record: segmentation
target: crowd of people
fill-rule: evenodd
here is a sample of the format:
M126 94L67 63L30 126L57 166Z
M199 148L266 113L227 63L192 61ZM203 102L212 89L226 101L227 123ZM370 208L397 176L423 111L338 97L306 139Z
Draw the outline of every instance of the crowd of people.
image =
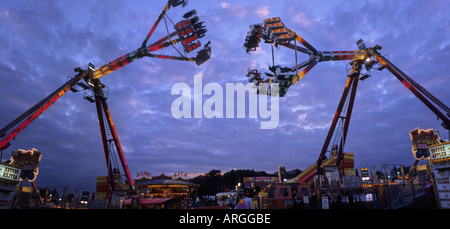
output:
M227 206L231 209L253 209L253 202L252 198L248 195L239 194L237 200L231 196L227 197L226 196L222 197L218 200L218 204L220 207L224 207Z

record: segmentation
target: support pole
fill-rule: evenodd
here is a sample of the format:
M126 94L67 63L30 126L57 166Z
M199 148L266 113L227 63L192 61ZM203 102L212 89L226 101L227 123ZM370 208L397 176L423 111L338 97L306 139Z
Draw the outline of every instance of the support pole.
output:
M112 168L110 160L110 153L107 141L107 136L104 118L103 117L103 110L101 101L101 95L97 94L99 87L98 85L99 81L97 78L94 82L96 82L95 85L95 91L94 89L95 96L95 100L97 113L100 130L102 142L103 149L107 167L107 185L108 183L107 191L110 188L114 189L115 185L113 177ZM100 89L101 91L101 86Z
M94 89L97 112L101 134L107 168L108 176L108 182L114 190L116 187L114 176L114 166L112 162L113 156L115 156L111 154L115 151L111 147L115 147L116 151L118 155L124 172L127 179L130 190L134 190L134 184L126 162L120 142L107 104L106 99L103 93L102 89L102 85L99 79L94 79ZM107 142L112 141L114 142L114 146L110 146ZM110 135L111 139L108 139L108 132Z
M332 122L323 146L321 152L317 161L318 168L319 170L322 163L322 162L325 158L325 155L332 137L334 132L341 112L349 92L350 86L352 84L353 78L350 77L349 76L343 93L337 109L332 121Z

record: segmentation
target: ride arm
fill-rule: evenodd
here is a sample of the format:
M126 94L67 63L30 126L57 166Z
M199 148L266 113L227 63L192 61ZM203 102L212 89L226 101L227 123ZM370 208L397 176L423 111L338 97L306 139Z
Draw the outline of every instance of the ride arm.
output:
M418 98L432 111L443 121L442 126L446 129L450 129L450 109L444 104L436 98L416 82L413 80L392 63L385 57L380 54L375 50L373 53L373 57L375 57L382 66L386 68L404 85ZM447 112L447 114L445 114L436 107L438 106L443 110ZM431 103L434 102L437 106Z
M257 38L263 38L266 43L272 43L276 46L280 45L309 55L309 62L312 62L313 60L322 61L347 60L361 60L365 58L366 52L363 48L357 51L319 51L291 29L286 27L279 17L274 18L266 19L261 26L254 26L250 28L256 31L251 31L251 34L258 34L260 29L260 35L251 37L254 39ZM293 70L298 70L302 65L294 67L293 66ZM298 41L304 47L296 45ZM295 43L291 44L293 40Z
M124 55L98 68L94 70L93 74L93 78L96 79L108 74L125 66L136 60L141 58L153 51L159 50L163 48L167 47L172 44L178 43L178 39L174 39L169 41L163 42L161 44L160 40L158 43L150 45L150 46L142 48L140 48L130 53Z
M194 62L196 61L195 58L192 58L180 56L174 56L158 54L149 53L145 55L148 57L164 59L177 60L183 61Z
M198 66L210 59L211 51L210 42L207 43L201 50L197 52L197 56L191 58L183 56L179 57L166 55L152 54L151 52L164 48L181 41L184 47L189 48L188 52L200 47L200 42L193 43L193 41L204 36L207 30L202 25L203 22L198 22L198 17L189 18L196 14L195 9L182 16L186 19L181 22L186 22L192 34L188 34L185 27L181 27L175 32L170 33L147 47L145 47L148 41L155 29L170 7L175 7L181 5L185 6L189 0L169 0L163 11L158 18L157 22L153 26L143 43L143 46L132 52L118 58L96 69L92 69L88 71L84 71L78 68L74 71L80 72L74 78L68 81L63 85L24 113L2 129L0 131L0 137L5 137L0 140L0 149L4 149L9 146L9 142L21 131L57 100L82 79L86 81L91 81L91 78L97 79L118 69L136 60L145 56L157 58L195 62ZM178 39L170 39L176 35L180 36ZM15 127L13 131L8 134L6 133ZM180 33L184 34L181 36Z
M202 38L207 31L203 25L203 22L199 22L199 19L196 15L196 11L192 10L182 16L185 19L177 23L174 27L176 31L170 33L148 46L146 44L161 20L165 16L167 11L171 6L174 7L183 4L184 7L188 2L185 0L169 0L163 11L160 15L143 42L141 47L134 51L120 57L94 70L93 76L94 80L99 78L123 67L136 60L145 56L157 58L177 60L195 62L198 66L209 60L210 56L211 48L208 46L210 42L209 42L198 52L196 57L188 57L184 56L178 57L166 55L150 54L153 52L170 46L179 43L183 45L185 53L188 53L197 48L201 45L200 41L196 41L197 39ZM172 38L176 36L179 38Z
M292 30L286 27L279 17L275 17L273 18L265 19L263 23L261 24L250 25L250 30L248 33L244 43L244 48L246 52L255 51L258 46L259 48L259 43L262 39L266 43L270 43L276 47L281 46L286 47L295 51L295 66L291 67L272 66L268 69L273 73L265 74L271 77L268 81L276 83L279 82L283 84L280 88L285 91L279 95L283 97L289 87L295 84L315 66L319 62L326 61L349 60L363 60L366 56L366 50L361 48L357 51L319 51L310 44L303 38ZM308 55L308 59L300 63L297 63L297 51L307 55ZM252 81L253 77L248 80ZM296 44L300 42L300 46Z
M177 43L181 40L179 39L173 39L169 41L156 43L144 48L140 48L132 52L122 56L94 70L93 74L93 78L96 79L106 75L127 65L136 60L141 58L145 56L166 59L179 60L183 61L196 62L197 65L200 65L207 61L210 57L211 49L209 45L211 43L209 42L205 45L203 49L198 52L196 57L192 57L188 58L183 56L179 57L164 55L153 54L150 52L156 51Z

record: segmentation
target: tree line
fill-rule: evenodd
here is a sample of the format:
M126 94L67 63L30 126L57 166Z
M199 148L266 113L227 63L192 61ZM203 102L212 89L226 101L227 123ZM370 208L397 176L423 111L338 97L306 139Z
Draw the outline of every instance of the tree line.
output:
M243 184L243 177L271 176L276 176L276 174L269 174L264 171L257 171L246 169L242 170L240 169L236 170L232 170L222 174L220 170L213 169L207 173L194 177L189 181L201 185L198 189L198 196L210 195L214 195L227 189L234 190L236 185L239 183Z

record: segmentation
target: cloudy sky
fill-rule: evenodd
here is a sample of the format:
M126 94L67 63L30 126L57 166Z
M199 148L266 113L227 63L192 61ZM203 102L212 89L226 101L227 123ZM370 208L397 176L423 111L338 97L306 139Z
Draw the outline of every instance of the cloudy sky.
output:
M307 1L279 1L191 0L185 8L171 8L167 14L176 23L185 12L194 8L208 30L201 43L211 40L212 58L201 66L186 62L148 58L141 59L100 79L109 87L108 103L132 176L144 170L156 175L163 173L170 175L179 171L188 173L192 176L218 169L224 172L234 169L251 169L275 172L280 164L288 170L306 168L317 160L346 81L346 61L319 63L279 101L279 124L276 129L260 130L260 119L248 118L173 118L170 105L180 96L170 94L174 83L186 83L192 87L195 74L202 73L204 84L215 82L225 87L226 83L248 83L244 73L250 65L263 72L271 62L271 47L264 43L256 53L247 54L242 47L250 24L260 23L267 18L279 16L288 27L294 30L319 50L357 50L356 41L362 37L368 46L381 45L383 55L387 54L392 62L445 103L450 104L449 76L450 42L450 2L442 0L426 1L343 1L329 0ZM165 0L151 1L60 0L32 1L0 1L0 126L3 127L64 83L76 67L86 68L89 61L98 67L139 47L165 4ZM36 182L38 186L67 187L94 190L97 176L107 175L95 105L83 100L83 94L69 91L11 142L11 147L3 151L3 160L7 159L12 150L36 148L43 153L39 174ZM384 164L412 164L411 142L408 133L416 127L439 130L443 139L448 140L448 133L430 110L386 70L372 72L372 77L360 82L345 150L355 153L356 168ZM281 49L275 52L277 64L294 65L293 51ZM168 33L162 21L149 42L155 41ZM177 55L176 49L168 48L158 53Z

